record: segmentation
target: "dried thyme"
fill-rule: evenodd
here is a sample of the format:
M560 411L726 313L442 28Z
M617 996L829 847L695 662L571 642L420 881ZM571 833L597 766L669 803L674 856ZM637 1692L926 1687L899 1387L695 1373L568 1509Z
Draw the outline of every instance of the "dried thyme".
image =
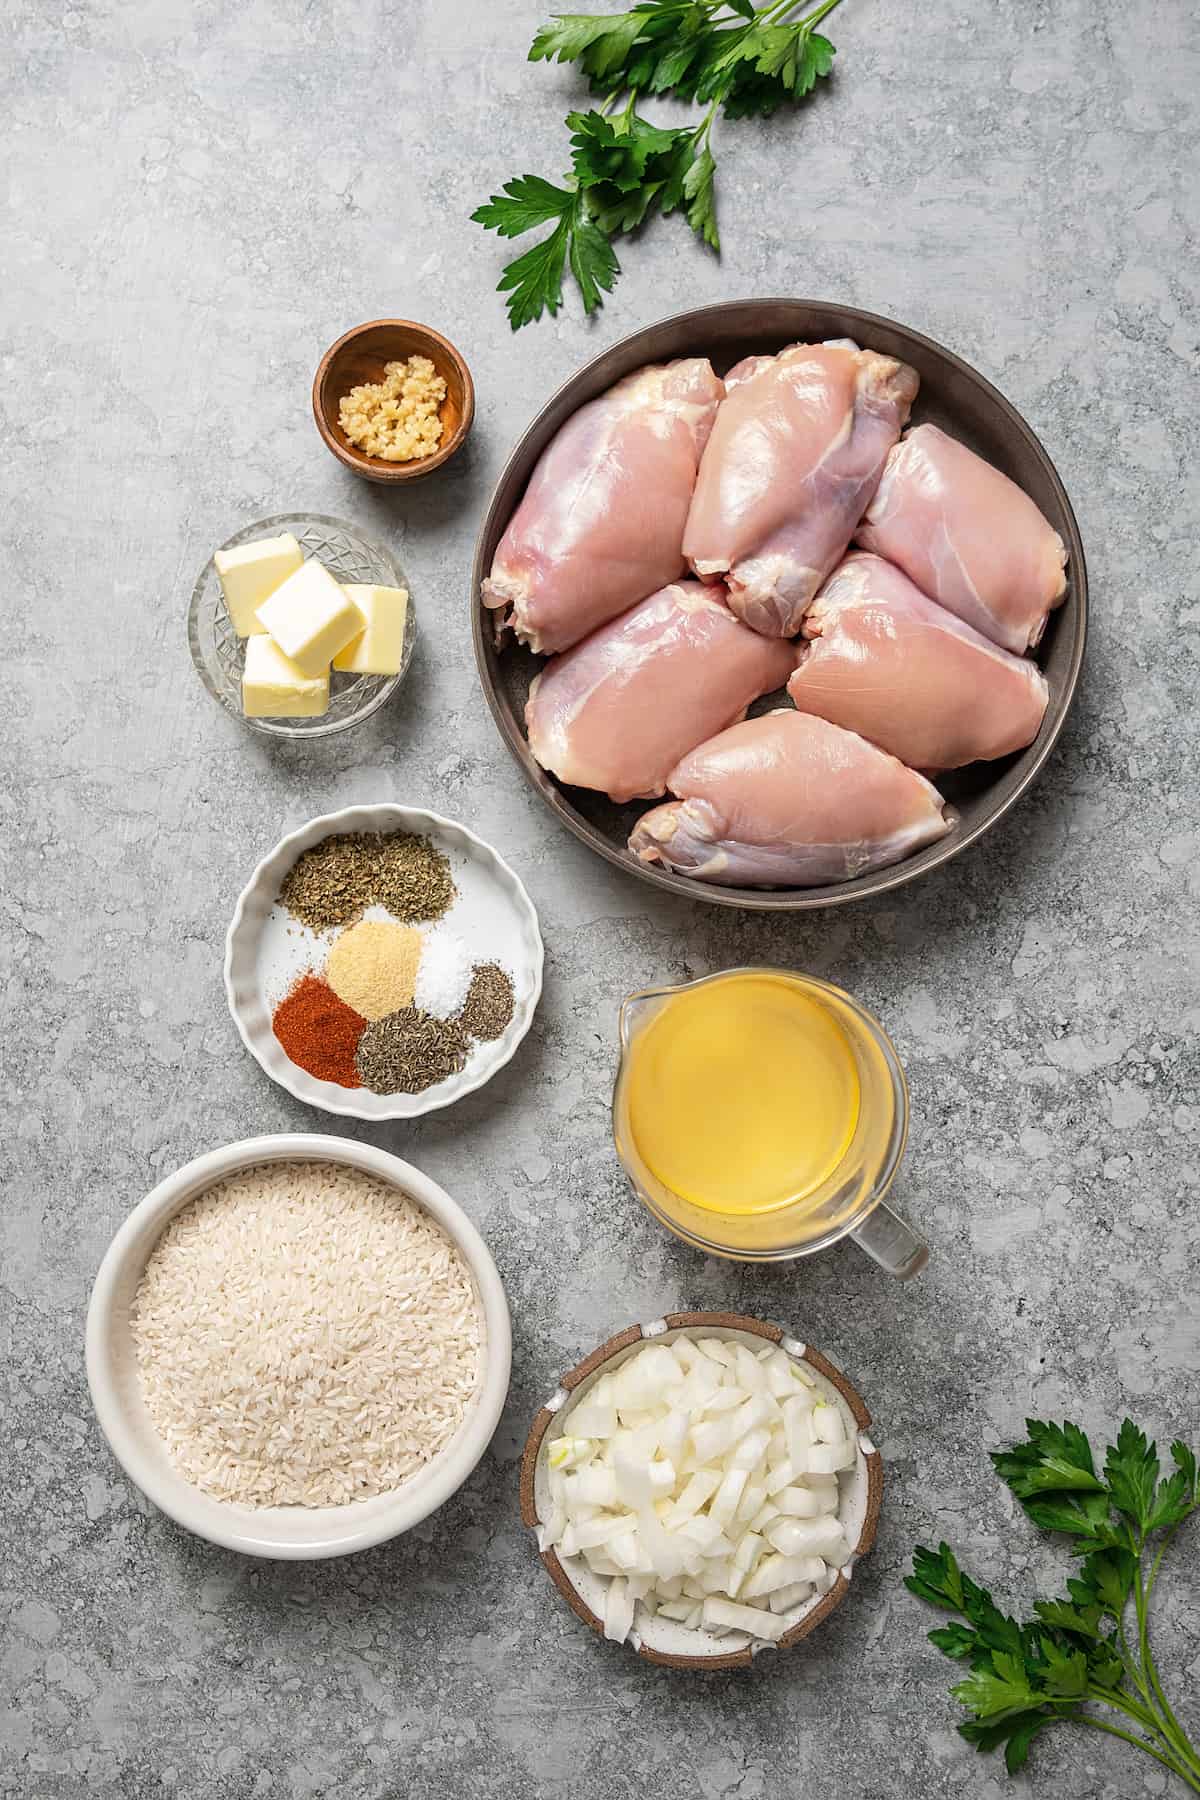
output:
M403 833L393 833L377 840L379 847L376 900L401 922L410 923L436 920L446 912L457 894L447 859L426 837Z
M514 1008L514 989L509 975L495 963L476 965L465 1002L457 1017L458 1023L470 1037L483 1041L492 1041L500 1037L512 1019Z
M374 840L366 834L338 834L325 838L301 854L281 883L279 897L283 905L304 924L319 931L351 922L372 901L375 861L370 851Z
M379 1094L419 1093L463 1069L470 1047L465 1032L456 1021L442 1021L414 1007L406 1007L368 1025L357 1049L357 1068L364 1086Z
M279 900L299 921L317 931L352 923L368 905L381 905L404 924L439 919L457 895L447 858L426 837L401 832L333 834L302 853L281 883Z

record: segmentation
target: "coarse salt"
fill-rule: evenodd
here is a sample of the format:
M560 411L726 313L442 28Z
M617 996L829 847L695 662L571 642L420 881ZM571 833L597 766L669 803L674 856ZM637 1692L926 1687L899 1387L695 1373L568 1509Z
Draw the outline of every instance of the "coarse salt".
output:
M426 934L416 978L413 1000L418 1009L440 1019L449 1019L458 1013L466 999L472 976L472 962L465 943L454 933L448 930L437 930Z

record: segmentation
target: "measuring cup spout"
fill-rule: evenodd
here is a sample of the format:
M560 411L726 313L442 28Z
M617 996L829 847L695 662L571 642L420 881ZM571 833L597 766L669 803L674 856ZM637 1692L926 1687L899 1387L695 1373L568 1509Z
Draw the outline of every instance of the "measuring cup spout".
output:
M622 1052L627 1051L637 1034L649 1017L666 997L678 991L676 987L662 987L638 991L628 996L621 1002L619 1010L619 1035Z

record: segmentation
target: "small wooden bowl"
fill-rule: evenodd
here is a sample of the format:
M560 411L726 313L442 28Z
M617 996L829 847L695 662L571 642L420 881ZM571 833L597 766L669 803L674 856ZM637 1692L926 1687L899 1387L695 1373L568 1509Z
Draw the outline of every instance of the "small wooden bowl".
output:
M327 447L351 472L378 483L401 483L420 479L442 466L458 451L470 431L474 416L474 387L468 364L453 344L431 328L410 320L375 320L353 328L336 341L321 360L313 383L313 410L317 427ZM446 398L440 410L444 438L437 452L405 463L394 463L365 454L350 444L339 423L339 402L354 386L381 382L386 363L405 359L415 354L427 357L446 383Z
M803 1362L823 1387L834 1389L858 1427L858 1457L851 1479L853 1490L843 1523L856 1530L851 1558L827 1594L811 1598L800 1607L798 1619L770 1649L788 1650L806 1638L840 1603L847 1593L854 1564L873 1547L882 1499L883 1482L882 1457L867 1435L872 1419L862 1399L844 1375L818 1351L789 1338L778 1325L724 1312L673 1313L649 1326L634 1325L614 1336L561 1378L558 1391L536 1415L527 1440L520 1469L520 1509L523 1523L536 1534L540 1524L538 1501L544 1490L544 1443L550 1427L602 1372L618 1365L639 1343L698 1333L737 1341L764 1340L782 1346L795 1361ZM634 1638L627 1640L644 1660L663 1667L704 1671L749 1668L762 1648L732 1634L724 1641L674 1625L669 1641L658 1645ZM584 1580L576 1580L552 1548L539 1551L552 1580L571 1610L601 1636L604 1625L584 1591ZM588 1586L594 1593L602 1590L605 1578L589 1575ZM693 1638L712 1647L692 1652L686 1641Z

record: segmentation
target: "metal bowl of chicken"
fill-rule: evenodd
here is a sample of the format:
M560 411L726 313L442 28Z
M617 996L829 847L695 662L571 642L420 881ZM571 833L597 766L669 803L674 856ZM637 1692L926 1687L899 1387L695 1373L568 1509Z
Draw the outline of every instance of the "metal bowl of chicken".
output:
M881 315L817 300L763 299L720 304L679 314L633 333L587 364L551 397L514 447L495 488L477 540L472 579L473 638L480 680L499 731L526 778L563 825L608 862L655 886L686 897L749 910L804 910L836 905L889 891L928 873L968 848L1015 805L1044 767L1065 723L1082 666L1087 622L1087 578L1083 545L1071 504L1054 465L1032 430L1008 400L977 371L933 339ZM721 376L750 354L774 354L789 344L843 338L900 360L917 370L921 384L909 423L938 425L997 467L1033 499L1066 546L1068 584L1064 600L1052 613L1035 655L1050 692L1038 737L1026 749L993 762L977 762L935 778L948 806L949 832L906 860L850 879L819 886L748 888L703 881L639 860L628 848L630 833L650 802L617 804L601 793L562 784L540 767L529 747L525 725L526 699L543 660L496 627L497 615L481 603L481 585L491 569L496 549L541 454L572 414L642 365L706 355ZM752 714L789 704L782 692L756 702Z

